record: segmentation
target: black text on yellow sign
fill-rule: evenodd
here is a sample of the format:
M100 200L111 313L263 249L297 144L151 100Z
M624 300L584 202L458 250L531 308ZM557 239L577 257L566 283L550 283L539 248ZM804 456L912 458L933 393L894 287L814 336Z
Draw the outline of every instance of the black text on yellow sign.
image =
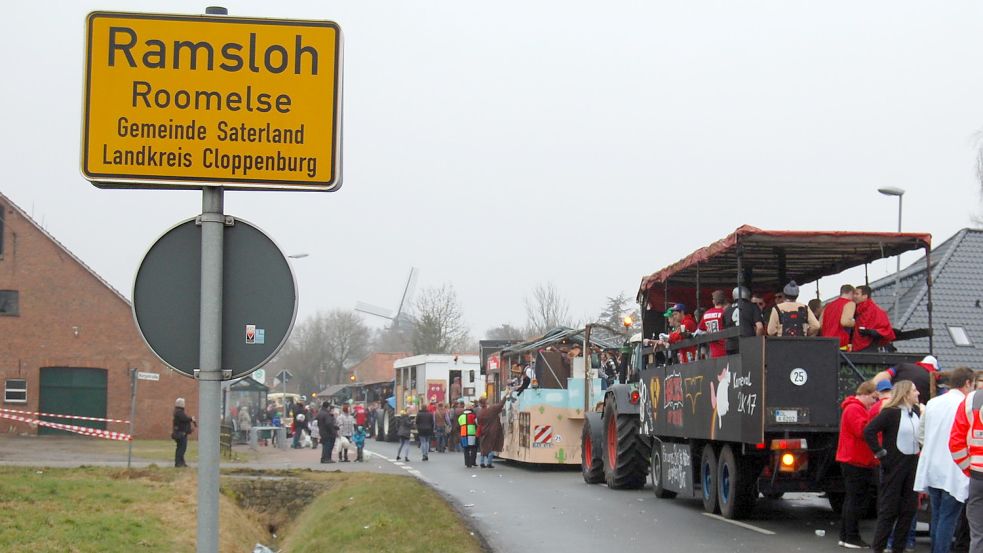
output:
M263 189L333 190L340 187L341 28L332 22L96 12L88 15L82 161L83 176L101 187L181 187L224 186L228 188Z

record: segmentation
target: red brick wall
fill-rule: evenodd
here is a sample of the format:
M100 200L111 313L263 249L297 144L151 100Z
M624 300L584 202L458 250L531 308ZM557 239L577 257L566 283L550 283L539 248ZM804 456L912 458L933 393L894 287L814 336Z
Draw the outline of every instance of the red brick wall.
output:
M107 369L107 418L128 419L130 414L130 387L128 369L160 373L160 381L140 381L138 386L137 413L134 435L138 438L169 438L174 400L178 397L186 397L188 413L198 416L197 383L169 369L158 360L144 343L135 324L129 304L1 197L0 208L5 222L3 234L3 253L0 259L0 290L19 290L19 316L0 316L0 393L5 378L27 378L27 404L0 404L4 408L36 412L39 404L39 375L41 367L79 367ZM37 432L26 424L0 419L0 432ZM128 425L109 423L108 430L126 431ZM133 259L134 270L141 260Z

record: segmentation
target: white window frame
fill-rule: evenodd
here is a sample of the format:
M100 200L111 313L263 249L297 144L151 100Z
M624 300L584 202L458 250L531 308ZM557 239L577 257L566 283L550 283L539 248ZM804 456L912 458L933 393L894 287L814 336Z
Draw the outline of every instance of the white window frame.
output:
M973 341L971 339L963 326L947 326L947 329L952 340L957 347L974 347Z
M4 397L3 402L10 404L27 404L27 379L21 378L6 378L4 384ZM12 399L9 394L13 393L23 393L23 399ZM12 382L22 382L22 387L16 388L11 387Z

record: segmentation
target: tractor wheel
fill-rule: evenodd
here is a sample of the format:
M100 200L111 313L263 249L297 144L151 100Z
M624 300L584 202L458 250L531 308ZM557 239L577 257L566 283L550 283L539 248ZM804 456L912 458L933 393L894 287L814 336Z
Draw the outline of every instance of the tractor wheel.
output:
M717 472L718 498L721 515L729 519L735 519L746 518L753 509L757 495L756 481L753 476L750 461L734 451L730 445L724 445L721 451Z
M700 479L702 490L702 498L704 510L709 513L715 513L719 512L719 507L717 497L718 493L717 478L718 465L717 461L717 457L712 445L708 443L704 446L701 458L700 467Z
M387 409L385 412L383 421L384 429L385 441L389 442L393 442L397 441L397 431L395 417L393 411Z
M677 493L672 491L667 490L664 486L662 475L663 474L662 465L663 456L661 446L662 444L660 440L654 440L652 447L651 454L650 471L653 490L657 498L670 499L677 497Z
M595 428L600 421L600 417L595 416L593 417L589 416L585 418L582 430L582 459L581 463L582 475L586 483L591 484L596 484L604 481L604 469L602 457L602 451L599 428ZM594 420L594 425L590 424L592 419ZM596 438L593 434L597 434Z
M604 445L603 460L605 481L610 489L638 489L644 487L648 474L648 460L649 448L640 433L640 419L638 415L619 415L614 400L606 401L603 421L604 435Z
M385 410L383 409L376 409L375 431L375 435L374 437L376 441L385 441L385 435L386 435L384 426Z

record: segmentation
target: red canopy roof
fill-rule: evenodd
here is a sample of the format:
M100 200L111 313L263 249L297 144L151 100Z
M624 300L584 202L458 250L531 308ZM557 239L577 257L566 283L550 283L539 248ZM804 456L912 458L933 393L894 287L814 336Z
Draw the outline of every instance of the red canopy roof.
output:
M712 287L729 289L737 284L737 254L739 245L742 251L742 268L751 272L751 285L756 289L775 290L784 285L780 277L803 284L876 260L918 249L930 249L931 235L924 233L893 233L826 231L782 231L764 230L744 224L731 234L642 279L639 293L643 293L658 285L695 287L698 279L701 289L708 290Z

